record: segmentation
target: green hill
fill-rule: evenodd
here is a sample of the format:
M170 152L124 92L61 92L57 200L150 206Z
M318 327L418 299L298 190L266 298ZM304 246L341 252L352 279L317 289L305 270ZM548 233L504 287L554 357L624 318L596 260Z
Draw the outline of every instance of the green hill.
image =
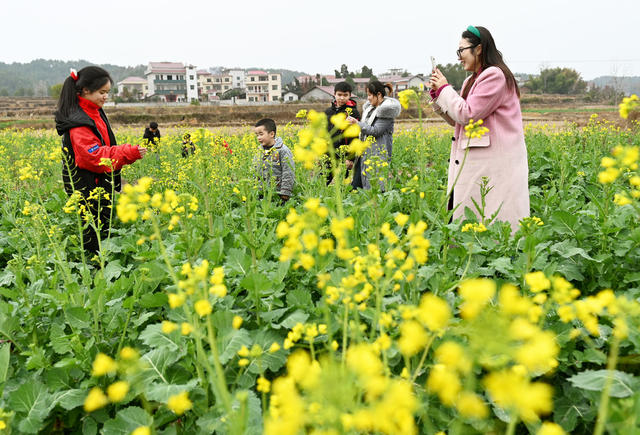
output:
M0 63L0 95L47 96L49 87L55 84L62 83L69 74L71 68L78 70L86 66L94 64L85 60L71 61L37 59L27 63ZM119 81L129 76L143 76L146 66L140 65L133 67L125 67L108 64L101 64L112 76L115 82Z

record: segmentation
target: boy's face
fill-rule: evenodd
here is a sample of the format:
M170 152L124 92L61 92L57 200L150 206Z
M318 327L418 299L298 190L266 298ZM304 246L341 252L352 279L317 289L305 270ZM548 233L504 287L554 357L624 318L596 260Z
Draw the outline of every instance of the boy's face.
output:
M340 91L336 91L335 94L335 98L337 106L340 107L346 105L349 100L351 96L351 92Z
M275 141L275 132L268 132L264 126L259 126L254 129L258 142L264 147L274 146Z

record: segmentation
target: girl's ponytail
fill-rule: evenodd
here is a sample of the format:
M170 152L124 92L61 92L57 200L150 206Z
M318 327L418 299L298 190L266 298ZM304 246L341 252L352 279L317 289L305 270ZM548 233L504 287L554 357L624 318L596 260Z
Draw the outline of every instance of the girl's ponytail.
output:
M63 83L63 85L57 106L57 110L55 114L56 121L66 119L78 106L78 102L77 98L80 91L77 88L77 82L70 74Z

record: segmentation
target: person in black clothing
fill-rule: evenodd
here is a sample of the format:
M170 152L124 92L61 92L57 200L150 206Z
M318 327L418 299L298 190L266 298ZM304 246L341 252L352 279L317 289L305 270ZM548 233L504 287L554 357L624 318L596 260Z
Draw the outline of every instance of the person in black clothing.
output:
M158 124L155 122L151 122L144 132L143 139L147 141L147 144L151 144L156 145L159 139L160 139L161 135L158 128Z
M189 133L185 133L183 137L181 154L183 158L185 158L189 156L194 154L196 149L195 144L191 141Z
M349 145L354 138L343 138L342 131L331 122L331 117L340 113L344 113L348 117L350 116L359 120L360 114L357 108L357 103L351 98L352 88L350 84L344 81L336 84L334 88L334 99L330 107L324 111L327 116L328 122L327 128L332 135L332 144L337 154L339 147L345 145ZM332 163L328 158L327 169L327 185L330 184L333 178ZM347 168L345 179L348 175L348 172L353 164L353 158L347 158L346 162Z

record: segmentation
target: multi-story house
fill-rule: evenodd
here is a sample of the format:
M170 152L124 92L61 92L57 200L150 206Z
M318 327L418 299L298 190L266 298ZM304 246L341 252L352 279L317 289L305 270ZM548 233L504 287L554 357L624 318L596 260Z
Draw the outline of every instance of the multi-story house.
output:
M281 75L278 73L268 73L264 71L255 70L253 71L248 71L245 79L246 99L250 102L267 102L280 101L282 94L282 90Z
M182 63L164 62L149 62L145 75L148 85L148 91L147 98L157 99L164 102L187 102L187 91L186 68Z

